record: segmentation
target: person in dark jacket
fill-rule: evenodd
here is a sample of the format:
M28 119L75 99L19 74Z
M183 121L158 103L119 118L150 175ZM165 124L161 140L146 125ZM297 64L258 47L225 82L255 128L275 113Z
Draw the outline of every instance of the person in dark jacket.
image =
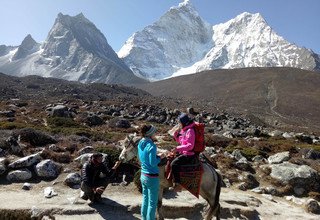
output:
M108 179L115 173L115 170L120 163L121 162L117 162L112 169L109 169L106 163L103 162L103 155L100 153L94 153L90 158L90 160L83 165L81 172L81 190L85 193L80 197L85 200L89 199L93 202L97 202L101 201L101 196L103 193L108 183ZM100 177L101 173L105 174L104 178Z

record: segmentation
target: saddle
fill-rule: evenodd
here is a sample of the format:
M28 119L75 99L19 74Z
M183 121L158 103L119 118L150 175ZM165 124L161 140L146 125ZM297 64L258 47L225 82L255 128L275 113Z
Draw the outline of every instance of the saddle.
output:
M182 187L189 191L192 194L196 197L199 198L201 180L202 178L203 170L202 165L199 159L199 157L196 157L195 161L191 164L184 165L180 165L179 170L180 179ZM165 169L165 177L166 177L168 181L173 182L173 176L171 168L171 163L175 158L175 156L171 155L167 157L167 163Z

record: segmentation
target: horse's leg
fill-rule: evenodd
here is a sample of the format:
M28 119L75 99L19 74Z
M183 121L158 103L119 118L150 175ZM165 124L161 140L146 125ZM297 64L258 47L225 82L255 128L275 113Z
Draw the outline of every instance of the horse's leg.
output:
M163 192L163 188L164 187L160 186L158 195L158 199L157 212L157 219L160 220L164 220L163 214L162 211L162 202Z
M204 171L201 183L201 187L200 192L201 196L208 202L209 207L205 217L206 220L211 220L214 214L215 217L216 215L216 219L219 220L220 208L219 200L221 187L221 182L220 175L211 167L208 166L210 165L203 164L203 167Z

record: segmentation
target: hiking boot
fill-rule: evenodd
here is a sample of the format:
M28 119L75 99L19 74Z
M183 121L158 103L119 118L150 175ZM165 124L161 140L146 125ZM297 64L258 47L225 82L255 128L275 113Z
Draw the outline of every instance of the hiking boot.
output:
M85 193L82 191L81 190L80 197L80 198L84 200L88 200L90 198L85 194L87 193Z

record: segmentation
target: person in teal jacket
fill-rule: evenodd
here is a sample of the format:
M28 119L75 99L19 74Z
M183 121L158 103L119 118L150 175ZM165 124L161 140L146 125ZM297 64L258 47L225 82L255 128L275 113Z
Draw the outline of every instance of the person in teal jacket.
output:
M158 201L158 193L160 184L158 174L159 176L159 171L158 164L160 163L161 157L157 155L157 147L154 142L154 135L157 129L152 125L143 125L141 129L141 134L143 138L139 141L138 148L138 156L140 161L141 167L141 177L140 177L142 188L143 201L142 202L141 210L142 220L154 220Z

